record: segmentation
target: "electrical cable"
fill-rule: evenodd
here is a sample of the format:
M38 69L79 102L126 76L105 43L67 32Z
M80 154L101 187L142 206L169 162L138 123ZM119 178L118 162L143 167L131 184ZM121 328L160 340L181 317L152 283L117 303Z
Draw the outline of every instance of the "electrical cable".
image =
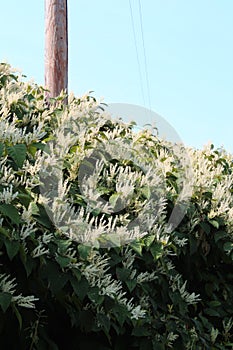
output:
M139 6L140 21L141 33L142 40L143 46L144 61L145 69L146 83L147 89L148 101L150 112L151 110L151 102L150 89L148 73L148 67L146 53L145 44L143 28L142 10L141 2L142 1L138 0Z
M137 42L136 38L136 34L134 22L133 13L131 2L131 0L129 0L130 12L131 16L131 20L133 32L134 42L136 53L138 67L140 83L141 90L143 101L144 107L146 106L145 99L143 84L142 74L140 62L139 57Z

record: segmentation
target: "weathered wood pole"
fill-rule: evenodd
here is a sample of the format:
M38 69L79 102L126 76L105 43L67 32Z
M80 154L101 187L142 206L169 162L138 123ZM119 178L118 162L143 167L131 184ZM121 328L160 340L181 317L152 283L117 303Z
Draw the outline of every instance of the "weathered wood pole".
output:
M59 95L62 90L68 92L68 30L67 7L67 0L45 0L45 87L49 90L48 97L55 97Z

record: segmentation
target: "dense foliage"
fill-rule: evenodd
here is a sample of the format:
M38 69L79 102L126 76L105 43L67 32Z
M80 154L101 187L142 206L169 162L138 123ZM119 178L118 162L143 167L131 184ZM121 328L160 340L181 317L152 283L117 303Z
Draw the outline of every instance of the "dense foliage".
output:
M161 140L147 130L136 133L133 129L133 125L111 120L110 116L102 113L98 101L87 95L80 99L70 95L67 107L63 103L63 95L47 103L44 89L33 83L27 83L6 64L0 64L0 346L5 349L98 349L102 350L147 349L233 349L233 234L233 168L231 155L210 145L201 150L185 149Z

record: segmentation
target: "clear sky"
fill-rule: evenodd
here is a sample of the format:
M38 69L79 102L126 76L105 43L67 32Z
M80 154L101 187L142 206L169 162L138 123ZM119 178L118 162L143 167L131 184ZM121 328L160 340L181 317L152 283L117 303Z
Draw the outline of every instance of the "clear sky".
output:
M141 85L128 0L68 0L69 16L69 90L80 95L92 90L97 98L104 97L105 103L129 103L147 107L163 116L175 129L185 144L200 147L211 140L216 146L223 146L233 153L233 0L141 0L143 27L149 85L148 93L146 80L138 0L131 0L142 79ZM15 67L20 68L29 79L33 78L38 84L43 84L44 56L44 0L8 0L1 2L0 44L0 60L6 60ZM143 99L142 87L144 91Z

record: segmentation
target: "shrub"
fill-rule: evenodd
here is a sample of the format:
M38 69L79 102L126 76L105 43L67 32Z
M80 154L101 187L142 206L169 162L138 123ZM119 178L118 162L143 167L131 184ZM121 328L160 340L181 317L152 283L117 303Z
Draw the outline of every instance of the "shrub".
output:
M33 83L26 83L6 64L0 64L0 71L0 254L0 345L9 349L122 349L232 349L233 308L232 303L233 259L232 157L222 149L215 149L211 144L202 150L186 149L161 140L147 130L135 134L133 125L111 120L110 116L101 113L101 105L91 95L78 98L71 95L67 106L63 105L64 95L45 103L44 89Z

